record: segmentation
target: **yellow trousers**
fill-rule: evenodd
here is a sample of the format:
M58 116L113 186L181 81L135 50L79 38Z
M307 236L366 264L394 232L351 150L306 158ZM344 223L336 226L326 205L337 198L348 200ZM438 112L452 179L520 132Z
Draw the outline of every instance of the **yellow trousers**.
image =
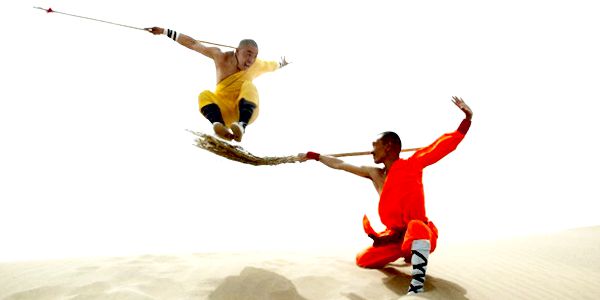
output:
M205 106L211 104L216 104L220 110L225 124L228 128L232 123L239 121L239 103L242 98L256 105L254 112L249 122L250 124L257 118L259 111L259 97L258 92L252 80L263 73L276 70L279 66L277 62L269 62L260 60L256 60L254 64L249 69L235 73L219 82L214 93L208 90L201 92L198 97L199 105L200 110Z

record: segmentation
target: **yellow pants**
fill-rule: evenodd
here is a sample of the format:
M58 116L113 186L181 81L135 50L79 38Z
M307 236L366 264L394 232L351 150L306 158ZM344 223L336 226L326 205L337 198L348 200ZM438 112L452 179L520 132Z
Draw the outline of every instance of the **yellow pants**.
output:
M239 89L235 87L236 81L229 85L218 84L215 92L214 93L208 90L201 92L198 97L200 110L205 106L211 104L216 104L220 110L225 124L228 128L233 123L239 121L239 109L238 104L242 98L257 105L249 122L252 123L258 115L259 111L259 99L258 92L252 81L244 81L239 84ZM225 79L222 83L229 80Z
M226 126L230 127L232 123L239 121L239 103L242 98L252 103L256 106L252 116L248 123L252 123L257 118L259 111L259 99L258 92L251 80L266 72L270 72L279 68L279 63L275 61L265 61L257 59L249 69L235 73L219 82L214 93L208 90L201 92L198 98L200 111L205 106L211 104L216 104L219 108Z

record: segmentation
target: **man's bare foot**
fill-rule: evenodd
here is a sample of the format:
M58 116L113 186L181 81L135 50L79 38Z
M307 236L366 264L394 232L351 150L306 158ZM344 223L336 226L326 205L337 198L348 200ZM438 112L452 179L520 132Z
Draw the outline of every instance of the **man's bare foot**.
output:
M221 138L228 141L231 141L234 137L233 135L225 125L219 122L215 122L214 124L213 122L213 129L216 135Z
M243 125L238 122L236 122L231 125L231 129L233 133L233 137L237 142L241 142L244 132L245 131Z

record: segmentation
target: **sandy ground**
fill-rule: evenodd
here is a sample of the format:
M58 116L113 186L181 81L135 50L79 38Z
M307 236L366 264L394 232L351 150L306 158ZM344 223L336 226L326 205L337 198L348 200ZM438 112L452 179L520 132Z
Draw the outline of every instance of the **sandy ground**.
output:
M492 241L441 245L430 257L425 292L416 296L405 296L410 279L410 267L401 260L381 270L362 269L354 265L354 252L359 250L323 253L210 253L167 255L146 255L134 257L91 258L62 260L0 263L0 299L231 299L348 299L352 300L375 299L600 299L600 226L565 231L552 234Z

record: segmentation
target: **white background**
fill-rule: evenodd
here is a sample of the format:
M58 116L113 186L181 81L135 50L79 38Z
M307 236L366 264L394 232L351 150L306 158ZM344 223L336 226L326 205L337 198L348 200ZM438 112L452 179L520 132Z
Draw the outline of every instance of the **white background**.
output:
M464 115L450 101L452 95L462 96L474 111L473 126L457 151L424 171L427 213L440 229L440 242L495 238L600 224L598 213L598 110L600 74L599 11L594 1L307 1L289 3L254 1L108 1L49 1L3 4L2 19L0 122L0 260L35 259L96 255L249 250L293 250L360 249L370 244L361 227L362 214L367 213L377 227L377 194L368 180L327 168L315 162L271 167L256 167L229 161L193 146L194 137L184 129L211 132L211 125L198 113L197 94L215 86L214 64L207 58L165 38L141 31L35 10L33 5L140 27L160 26L174 29L200 40L235 45L242 38L255 38L261 47L259 57L273 61L285 55L293 64L255 80L261 96L261 116L248 129L242 147L260 156L282 156L310 150L327 153L371 150L371 142L382 130L398 131L406 148L424 146L457 127ZM347 159L360 166L373 164L370 156Z

